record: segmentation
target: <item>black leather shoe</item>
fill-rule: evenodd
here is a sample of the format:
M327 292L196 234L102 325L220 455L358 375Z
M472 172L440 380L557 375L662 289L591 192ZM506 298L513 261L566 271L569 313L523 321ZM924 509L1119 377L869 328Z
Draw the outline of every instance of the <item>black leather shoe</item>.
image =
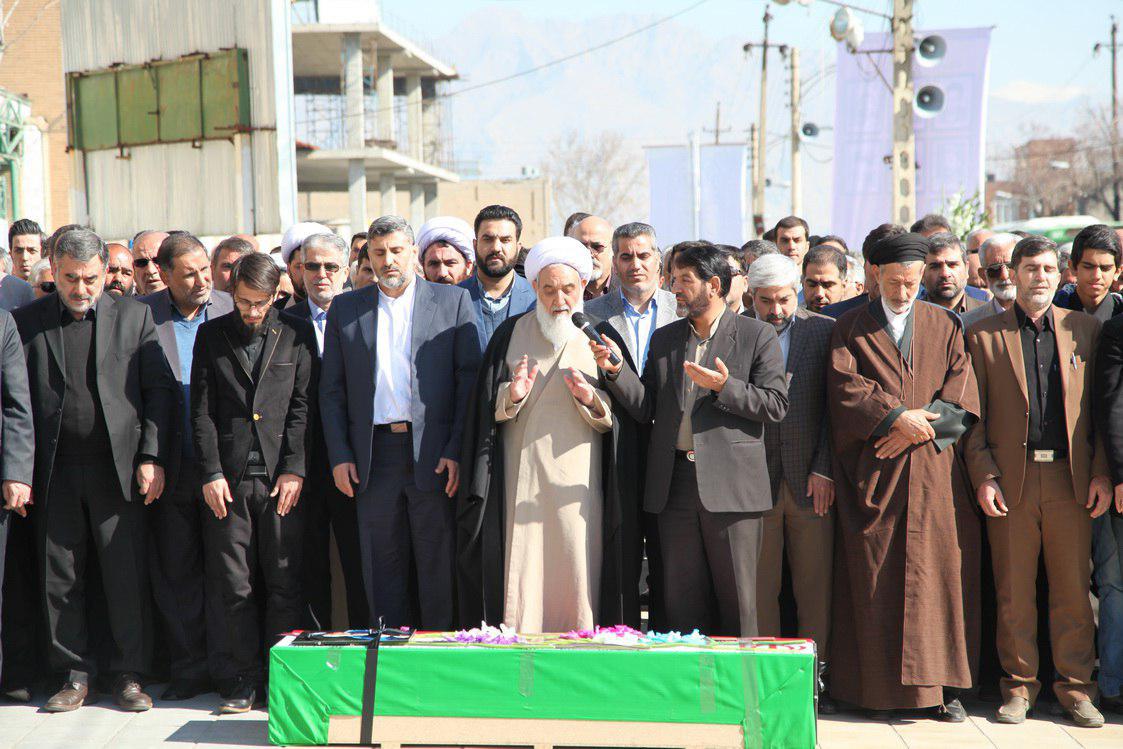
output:
M68 682L45 703L43 710L52 713L69 712L77 709L86 704L91 703L95 701L87 683L83 682Z
M150 696L144 692L137 676L133 674L125 673L120 675L114 685L113 691L114 701L123 710L133 712L142 712L151 709L153 704Z
M959 699L956 698L936 708L936 719L942 722L957 723L965 722L967 718L967 714Z
M224 678L216 678L214 681L215 688L218 694L225 699L230 697L238 687L239 683L237 677L228 677Z
M161 699L167 701L178 701L187 700L210 691L211 687L210 682L205 679L182 679L180 680L173 680L161 695Z
M239 679L238 684L220 706L219 712L223 714L235 714L248 712L252 709L257 698L257 690L253 681L249 679Z
M28 703L32 700L33 694L30 687L15 686L4 690L2 696L7 700L19 703Z
M838 710L837 704L828 694L820 693L818 705L818 713L821 715L833 715L837 714Z

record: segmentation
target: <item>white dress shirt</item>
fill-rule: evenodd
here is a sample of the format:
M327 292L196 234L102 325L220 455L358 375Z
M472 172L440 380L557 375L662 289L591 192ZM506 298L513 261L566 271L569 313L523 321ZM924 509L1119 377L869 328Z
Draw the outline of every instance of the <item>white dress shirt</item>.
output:
M326 323L326 316L327 312L314 303L309 296L307 300L311 314L311 318L316 338L319 354L322 359L324 349L324 334Z
M887 303L884 298L881 298L881 303L887 319L889 331L895 343L899 345L904 332L908 317L915 302L910 303L908 307L902 312L895 312Z
M409 285L399 297L393 298L379 291L377 318L375 390L373 409L373 424L386 424L411 420L412 387L411 382L412 366L411 357L413 308L418 278L411 278Z

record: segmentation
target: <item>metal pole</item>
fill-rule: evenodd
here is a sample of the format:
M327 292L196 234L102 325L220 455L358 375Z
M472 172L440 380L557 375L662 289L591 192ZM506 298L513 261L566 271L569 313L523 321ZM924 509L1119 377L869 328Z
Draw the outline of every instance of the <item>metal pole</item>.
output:
M791 209L792 215L800 215L802 211L801 176L800 130L801 126L799 62L799 49L794 47L790 50L791 104Z
M913 0L893 0L893 77L892 214L892 221L908 227L915 219L916 209L915 186L916 179L914 118L913 111L914 88L912 74L913 33L912 26Z
M754 226L759 227L763 226L765 207L765 188L766 180L765 157L765 147L767 136L767 84L768 34L769 24L772 18L766 2L763 19L764 29L763 42L761 46L762 58L760 89L760 101L757 140L754 156Z
M1112 15L1111 38L1111 80L1112 102L1111 127L1111 147L1112 167L1113 219L1118 221L1120 217L1120 196L1118 154L1118 108L1117 85L1117 42L1118 22Z

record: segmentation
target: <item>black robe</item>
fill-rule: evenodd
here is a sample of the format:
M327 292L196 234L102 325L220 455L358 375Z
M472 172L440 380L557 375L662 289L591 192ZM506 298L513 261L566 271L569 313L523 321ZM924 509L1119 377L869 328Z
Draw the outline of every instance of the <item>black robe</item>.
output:
M494 418L499 386L512 378L505 358L518 315L507 320L497 328L486 349L468 410L462 439L461 472L456 508L457 522L456 570L459 624L464 628L478 626L482 621L496 626L504 617L505 496L502 434ZM606 626L621 624L639 627L639 584L640 558L639 511L642 492L639 464L638 424L613 401L613 429L603 435L602 485L604 497L602 536L603 554L597 624ZM616 330L603 323L596 328L603 336L615 339L621 351L627 349ZM597 386L607 393L602 371Z

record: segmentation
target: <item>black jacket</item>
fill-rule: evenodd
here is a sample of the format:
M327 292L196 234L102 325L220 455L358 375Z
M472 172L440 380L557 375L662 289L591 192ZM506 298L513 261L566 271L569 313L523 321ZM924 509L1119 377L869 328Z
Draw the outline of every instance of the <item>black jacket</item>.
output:
M209 481L221 474L233 485L244 471L256 434L271 481L283 473L306 476L306 433L314 405L311 398L312 368L317 351L311 324L280 315L273 309L262 324L267 326L258 375L255 379L234 351L240 344L240 320L236 311L203 323L197 335L194 348L191 382L192 429L199 472L204 481Z
M102 293L96 304L94 343L98 392L122 493L126 501L139 498L133 474L141 457L165 461L168 452L174 411L175 382L159 344L150 309L142 303ZM47 498L61 422L65 384L60 302L55 292L13 312L23 345L26 358L35 433L34 493L40 503Z

